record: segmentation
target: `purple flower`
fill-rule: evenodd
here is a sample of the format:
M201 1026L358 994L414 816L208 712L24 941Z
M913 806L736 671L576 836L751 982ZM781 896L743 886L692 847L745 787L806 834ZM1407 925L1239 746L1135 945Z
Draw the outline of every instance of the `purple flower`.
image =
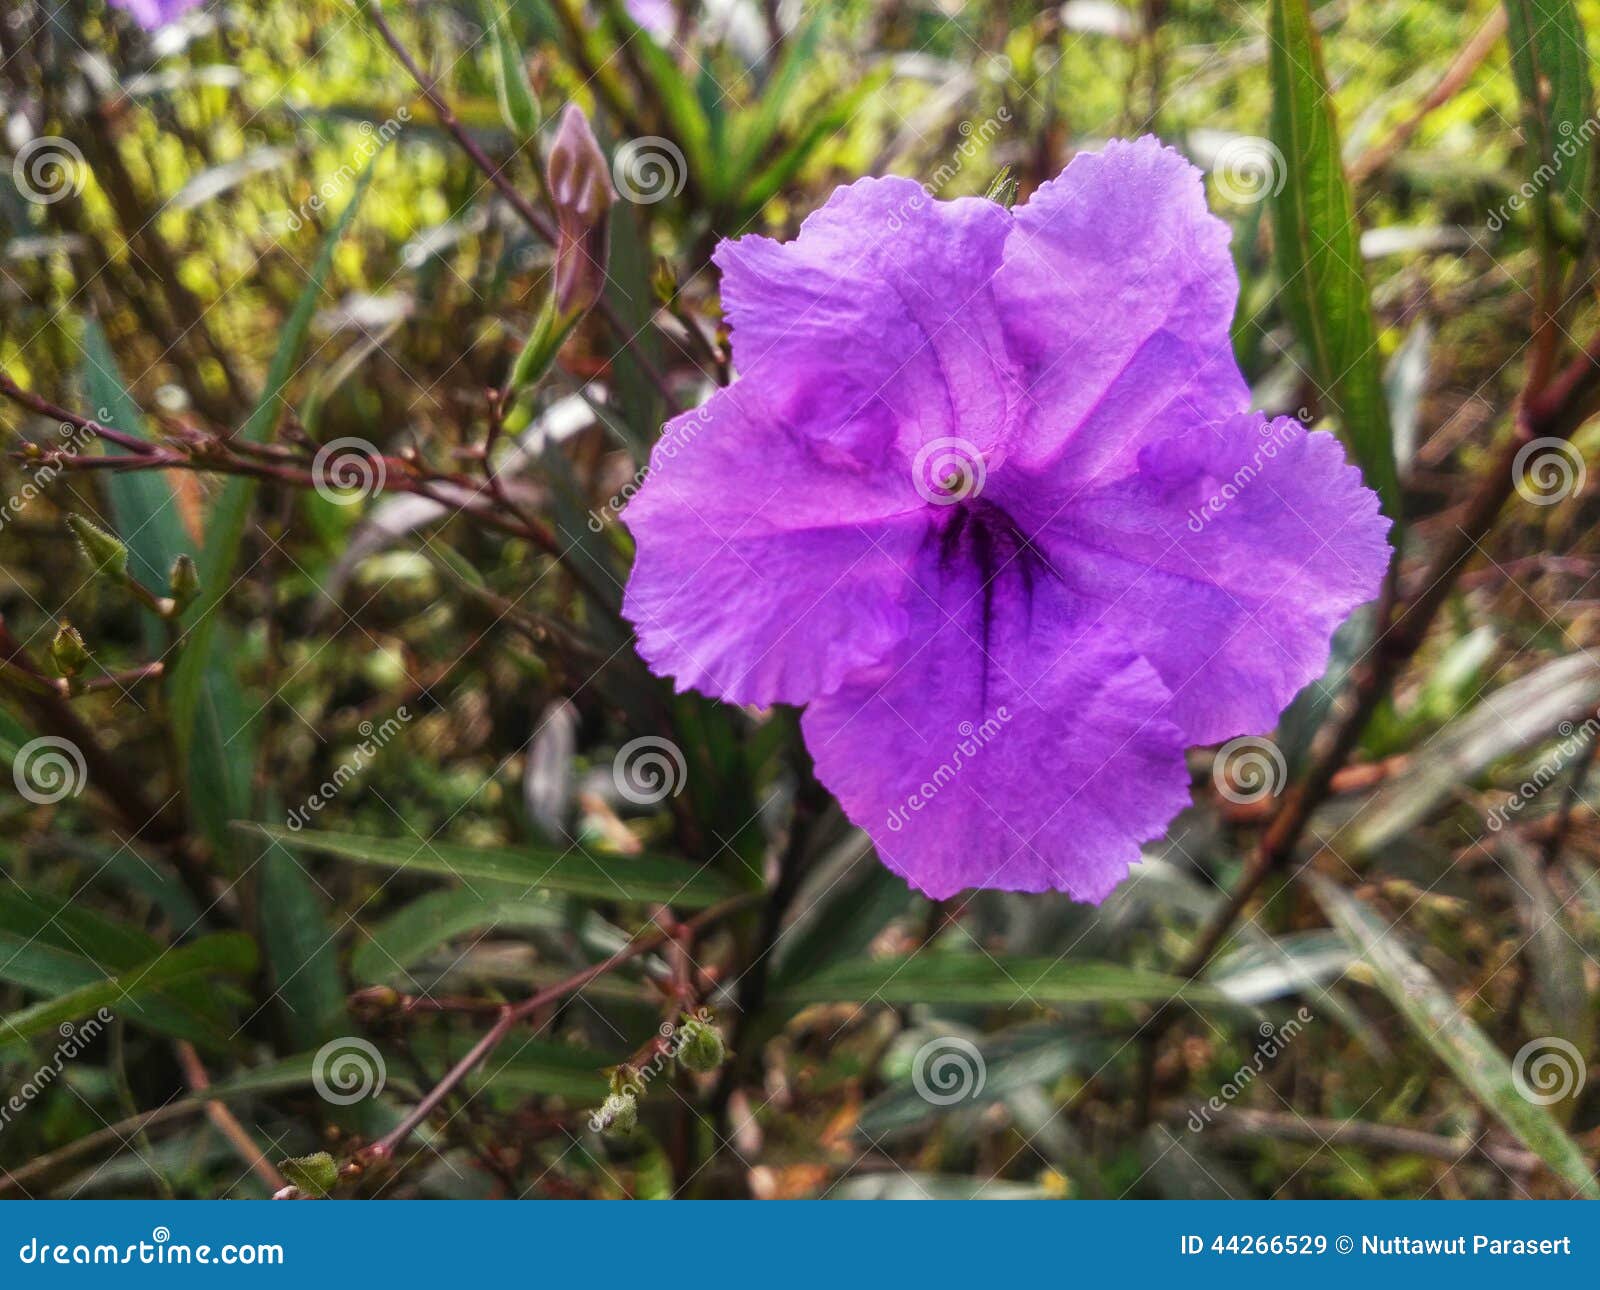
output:
M1386 519L1334 436L1251 413L1228 337L1238 289L1225 225L1207 213L1199 172L1148 137L1081 156L1014 213L986 200L934 201L907 179L864 180L837 191L788 244L747 236L717 249L739 381L667 427L643 489L624 515L638 546L625 604L644 659L685 686L740 704L808 704L802 727L819 776L891 868L933 898L971 887L1066 891L1079 900L1101 901L1190 798L1184 748L1270 728L1297 690L1324 670L1334 628L1376 592L1388 559Z
M204 0L110 0L112 7L121 9L130 14L139 25L148 31L153 31L172 22L189 10L201 4Z

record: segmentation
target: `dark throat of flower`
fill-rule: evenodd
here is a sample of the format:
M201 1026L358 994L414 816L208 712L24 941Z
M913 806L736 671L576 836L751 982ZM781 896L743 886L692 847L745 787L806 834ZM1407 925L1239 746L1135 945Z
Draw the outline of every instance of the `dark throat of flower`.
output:
M988 713L992 646L998 636L1000 609L1021 605L1020 626L1025 629L1031 624L1035 590L1041 578L1061 578L1045 553L1003 508L979 498L969 498L948 509L929 535L935 545L938 567L945 581L965 586L974 577L978 583L976 596L983 656L979 698L980 715ZM1008 614L1007 628L1014 631L1020 623Z

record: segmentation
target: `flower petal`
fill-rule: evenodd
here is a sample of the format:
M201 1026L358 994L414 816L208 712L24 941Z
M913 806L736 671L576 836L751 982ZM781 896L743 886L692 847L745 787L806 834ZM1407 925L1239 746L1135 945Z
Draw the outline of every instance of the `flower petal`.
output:
M909 584L906 566L927 525L908 473L872 474L846 462L825 460L817 445L777 425L747 382L716 393L704 407L670 421L655 449L645 485L623 514L638 549L623 611L636 628L639 652L658 674L674 675L678 685L738 703L800 703L838 686L851 671L881 659L904 635L906 620L899 603Z
M1072 633L1077 646L1113 638L1149 660L1173 694L1169 715L1194 744L1272 728L1282 708L1326 667L1332 634L1354 608L1376 596L1389 560L1388 521L1334 435L1307 431L1298 421L1245 415L1145 446L1136 473L1079 497L1033 530L1084 612Z
M976 198L937 202L911 180L865 179L837 190L787 244L752 236L722 243L713 258L722 271L722 302L732 327L733 358L743 381L759 381L783 423L813 436L835 441L864 463L881 464L893 446L907 462L932 439L961 438L985 453L1003 438L1021 392L1013 373L989 284L1000 262L1012 221L1002 206Z
M1054 462L1064 476L1090 480L1131 462L1143 444L1197 423L1206 423L1248 408L1248 391L1235 365L1229 332L1237 296L1237 273L1228 252L1229 230L1207 210L1200 172L1174 151L1148 137L1076 156L1061 176L1041 186L1015 214L1015 225L994 287L1014 357L1023 365L1031 399L1009 457L1035 469Z
M1170 696L1152 667L1112 641L1093 642L1064 653L1058 648L1073 606L1048 576L1026 597L1012 590L994 599L986 652L982 584L976 577L924 571L924 596L912 602L909 642L892 660L809 705L801 725L821 782L835 794L850 819L870 834L884 863L930 897L943 898L969 886L1028 891L1063 890L1084 901L1101 901L1137 861L1141 843L1158 835L1190 799L1181 734L1159 715Z

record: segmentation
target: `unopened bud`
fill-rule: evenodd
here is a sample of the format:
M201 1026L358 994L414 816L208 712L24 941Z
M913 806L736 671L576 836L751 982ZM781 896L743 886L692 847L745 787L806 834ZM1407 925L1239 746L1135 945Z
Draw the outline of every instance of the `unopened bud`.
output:
M569 104L563 113L547 162L547 184L559 220L554 270L556 310L566 318L590 309L603 291L608 251L609 213L616 198L605 158L586 118L576 104Z
M128 566L128 552L126 546L117 538L77 514L68 514L67 523L77 538L84 553L96 573L104 574L120 581L126 577Z
M608 1094L595 1119L600 1131L620 1136L627 1136L634 1131L638 1123L638 1106L636 1096L630 1092Z
M62 622L49 647L50 657L59 675L66 678L76 677L87 665L90 660L89 653L80 633L68 623Z
M658 301L663 305L669 305L676 296L678 291L677 277L669 261L664 257L658 257L651 278L652 289Z
M176 556L169 574L169 594L180 612L200 595L201 584L196 563L187 553Z
M707 1073L720 1067L726 1056L726 1045L720 1032L716 1027L693 1017L686 1016L682 1022L677 1057L684 1067L698 1073Z

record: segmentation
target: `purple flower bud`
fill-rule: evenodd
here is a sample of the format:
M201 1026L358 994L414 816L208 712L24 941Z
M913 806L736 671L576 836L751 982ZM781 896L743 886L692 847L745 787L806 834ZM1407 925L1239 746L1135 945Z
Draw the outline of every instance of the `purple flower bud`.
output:
M547 184L558 216L558 235L554 268L557 311L565 317L589 309L599 297L605 282L610 209L616 198L605 158L583 113L574 103L564 110L547 163Z

